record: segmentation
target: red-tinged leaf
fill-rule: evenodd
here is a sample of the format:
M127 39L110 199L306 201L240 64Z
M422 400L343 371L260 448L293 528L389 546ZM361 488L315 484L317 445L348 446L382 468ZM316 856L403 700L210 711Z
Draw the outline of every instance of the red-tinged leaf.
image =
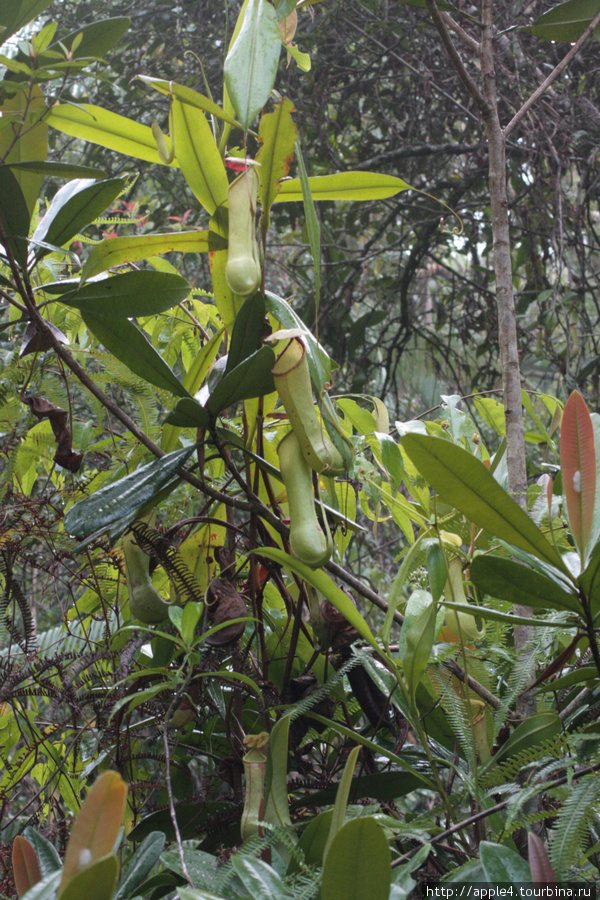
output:
M31 843L25 837L17 836L13 843L12 855L13 875L18 896L22 897L27 891L41 880L42 876L34 849Z
M556 877L551 865L546 849L541 839L535 834L531 832L528 835L528 851L529 863L533 882L551 884L556 883Z
M79 812L72 829L65 856L63 874L59 891L59 896L65 891L68 884L85 868L102 858L111 854L122 823L128 786L117 772L109 771L101 775L92 787Z
M573 391L568 400L563 413L560 444L564 490L570 524L574 539L583 559L592 529L596 489L596 460L593 425L588 409L582 396L577 391Z

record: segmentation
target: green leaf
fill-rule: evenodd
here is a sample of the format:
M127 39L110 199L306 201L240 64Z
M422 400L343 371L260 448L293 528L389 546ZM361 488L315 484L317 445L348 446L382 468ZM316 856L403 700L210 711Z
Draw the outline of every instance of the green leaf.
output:
M330 830L333 813L333 809L328 809L311 818L299 841L298 848L303 852L307 865L322 867L325 848ZM300 867L296 857L291 858L287 874L293 874L298 871Z
M286 828L292 825L289 811L287 781L289 728L291 719L289 715L285 715L276 722L270 734L268 745L266 749L267 761L267 768L265 786L265 805L264 820L276 827Z
M253 551L266 558L273 560L298 575L314 587L331 603L379 654L380 649L368 625L349 598L332 580L324 571L312 569L278 548L263 548Z
M329 832L323 855L323 861L325 865L332 844L335 838L343 826L347 808L348 798L356 763L361 746L357 745L352 750L348 756L337 790Z
M83 281L122 263L133 262L170 252L193 253L207 252L209 248L209 233L205 231L185 231L179 232L135 235L105 239L93 247L85 263L81 277Z
M411 189L410 185L395 176L359 171L351 171L325 176L311 176L308 181L314 201L329 200L359 201L383 199L391 197L407 189ZM283 182L274 202L297 202L303 199L302 189L300 179L294 178Z
M1 36L3 43L26 24L34 19L49 6L52 0L11 0L11 2L6 2L0 6L0 26L5 29Z
M208 401L207 407L211 414L216 416L233 403L270 393L275 390L272 375L272 371L275 361L275 355L271 347L263 346L260 350L256 351L220 380L211 394Z
M275 111L261 115L258 131L260 146L256 159L260 164L259 173L259 197L262 209L260 224L263 237L267 233L270 223L270 210L275 198L281 187L280 180L288 175L294 152L297 130L291 116L295 109L289 99L282 99L275 107Z
M118 319L156 315L175 306L187 297L191 289L187 281L180 275L147 270L138 270L116 275L86 284L73 294L61 297L62 303L103 318Z
M274 900L278 898L285 900L287 892L284 882L272 866L262 860L235 854L231 861L232 866L249 896L255 900Z
M142 883L160 857L166 840L164 833L160 832L152 832L142 842L136 850L132 859L123 873L113 900L132 897L135 891Z
M203 207L212 215L216 209L227 201L228 180L224 164L205 115L201 110L183 103L175 98L172 107L173 139L179 166L190 188Z
M7 245L5 250L10 250L15 259L24 271L27 267L27 240L30 219L24 195L18 182L11 170L6 166L0 166L0 222L7 237Z
M600 10L600 0L567 0L538 17L532 25L522 29L536 36L547 40L572 43L576 41Z
M88 310L83 310L82 314L85 324L106 349L122 362L133 372L150 383L175 395L186 397L188 393L167 364L138 327L127 319L111 319L93 314Z
M339 832L332 843L324 864L321 893L322 900L388 900L391 883L391 856L388 842L383 829L373 817L359 817L348 822Z
M40 868L42 876L48 875L62 868L62 861L54 845L46 838L29 825L24 829L24 835L34 847Z
M56 193L48 209L33 234L33 240L42 241L62 247L101 214L123 190L127 183L127 178L114 178L100 181L89 179L77 179L66 184ZM47 254L48 250L40 248L36 254L39 259Z
M402 446L416 467L438 493L443 501L452 505L469 519L495 536L528 552L547 562L564 573L568 571L558 552L547 540L541 531L529 517L501 487L483 464L470 453L444 439L408 433L402 440Z
M178 887L177 890L178 897L182 900L225 900L222 896L213 894L200 889Z
M561 424L560 447L563 482L563 487L572 534L583 562L586 556L586 550L593 527L596 492L596 459L593 424L586 404L579 391L573 391L565 406Z
M0 113L8 118L8 126L0 129L0 158L6 163L30 161L46 161L48 149L48 127L45 120L46 102L43 94L38 84L34 84L27 92L19 91L11 97L5 95L0 105ZM36 172L16 169L15 175L23 193L31 220L39 196L42 176Z
M218 858L204 851L187 846L183 846L183 854L187 870L193 883L204 890L216 890L220 864ZM184 876L179 853L179 849L175 848L164 852L161 857L161 862L167 867L179 875Z
M59 178L64 177L71 179L78 178L97 178L106 179L107 173L102 169L96 167L40 160L34 160L30 161L19 161L7 163L8 167L20 171L29 172L41 175L45 175Z
M273 6L266 0L250 0L246 8L240 30L227 55L224 67L225 86L245 131L249 129L253 120L269 99L275 81L281 49L281 39Z
M91 57L103 57L123 36L128 30L132 20L127 17L112 17L96 21L72 32L50 45L49 50L56 50L62 43L71 53L71 59L79 59ZM79 39L74 45L75 39Z
M57 900L80 900L87 897L97 900L112 900L114 890L118 876L119 868L118 858L114 855L110 854L88 866L73 876L59 891Z
M597 543L593 550L587 567L579 577L578 582L589 600L592 615L596 616L600 608L600 543Z
M502 622L508 625L528 625L534 627L565 629L565 622L560 622L514 615L483 606L475 606L471 604L456 603L443 600L443 606L471 616L475 615L483 619Z
M133 514L150 501L176 476L178 471L194 451L193 446L174 452L141 467L128 475L109 484L96 491L89 497L74 505L65 515L64 526L66 532L79 538L89 535Z
M515 730L492 758L489 764L493 764L517 754L522 751L538 745L557 736L562 730L562 722L558 713L551 711L534 714L519 724Z
M381 461L383 465L390 477L391 483L394 490L399 490L404 476L404 467L399 446L394 439L390 435L379 432L375 432L375 436L381 448Z
M45 120L47 124L62 132L111 149L123 154L161 165L166 165L159 155L151 128L112 112L90 104L56 104L50 108ZM174 160L167 165L176 166L178 161Z
M556 582L542 574L511 560L486 555L476 556L470 567L470 579L479 590L499 599L507 600L512 603L538 609L548 609L567 610L581 613L581 605L576 594L562 589Z
M413 702L415 701L416 691L429 662L432 648L436 638L436 606L430 593L422 590L415 590L409 599L406 607L403 625L401 629L398 653L402 662L404 673Z
M264 329L264 321L266 312L264 296L258 291L255 295L246 299L236 317L232 332L225 372L226 375L251 355L259 349Z
M315 309L317 318L319 311L321 275L321 230L311 189L310 183L301 150L299 140L296 140L296 151L304 209L306 227L315 275Z
M479 846L481 860L486 880L492 884L518 882L527 884L532 883L531 872L529 865L517 852L509 847L499 844L486 841L482 841Z
M138 75L137 78L155 89L165 95L174 97L183 103L204 111L225 121L230 125L239 127L239 123L210 99L190 88L171 81L155 78L151 76Z
M178 400L173 409L167 416L164 421L166 425L177 429L186 428L204 428L209 426L211 417L208 410L195 400L190 398L183 398Z

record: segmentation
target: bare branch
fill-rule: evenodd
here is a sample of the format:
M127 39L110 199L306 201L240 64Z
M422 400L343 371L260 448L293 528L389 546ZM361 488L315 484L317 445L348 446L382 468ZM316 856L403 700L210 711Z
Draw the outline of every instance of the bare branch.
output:
M600 24L600 11L593 19L577 41L549 75L529 97L513 117L504 129L504 134L505 138L520 122L529 110L563 72L580 49Z
M468 72L463 61L452 40L445 22L437 6L435 0L425 0L427 9L438 32L450 59L457 73L471 96L483 114L489 112L487 101L477 85Z

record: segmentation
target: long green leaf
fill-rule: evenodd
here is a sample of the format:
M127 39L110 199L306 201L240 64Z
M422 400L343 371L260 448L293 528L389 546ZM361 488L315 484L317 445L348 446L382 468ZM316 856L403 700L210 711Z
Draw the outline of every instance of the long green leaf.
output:
M59 869L48 874L24 895L20 900L54 900L61 876L61 870Z
M77 179L67 183L55 195L47 211L33 234L33 240L42 241L61 247L99 216L123 190L128 180L120 177L99 181L88 179ZM40 258L47 254L48 250L42 247L35 253Z
M208 98L189 87L170 81L147 76L139 75L137 78L155 89L165 95L175 97L183 103L195 107L221 119L225 121L230 125L239 127L239 123L214 102Z
M86 284L76 292L61 297L61 302L87 313L105 318L122 320L131 317L140 317L158 314L174 307L188 296L191 289L189 283L180 275L147 270L139 270L127 272Z
M267 770L265 786L265 795L266 799L264 817L265 821L277 827L287 827L292 825L289 810L287 782L289 728L290 724L290 715L285 715L274 726L269 737L269 742L267 748Z
M582 559L586 558L586 550L594 523L594 509L596 494L596 458L593 423L584 400L579 391L573 391L565 405L561 425L560 448L564 491L571 530Z
M48 149L48 126L45 119L46 102L39 85L34 84L27 93L19 91L13 96L5 96L0 105L0 113L12 122L12 127L0 129L0 158L7 163L30 161L46 161ZM42 179L42 175L34 171L16 169L15 175L23 193L31 220L39 196Z
M18 182L11 170L6 166L0 166L0 222L6 237L6 251L10 251L23 270L27 268L27 239L29 228L29 214L24 195Z
M495 536L528 552L549 563L560 571L568 574L568 570L557 551L547 540L541 531L528 516L502 488L483 464L467 451L444 439L408 433L402 440L402 446L415 465L444 501L451 504L469 519Z
M115 855L110 854L88 866L75 874L72 879L59 889L57 900L80 900L87 897L96 900L112 900L119 870L119 862Z
M479 848L481 861L487 881L491 884L520 882L528 884L532 882L530 866L516 851L506 846L486 841L482 841Z
M259 139L261 144L256 159L260 163L259 174L259 196L262 209L260 225L262 234L266 235L270 222L270 210L275 198L281 187L280 180L287 176L293 158L297 129L291 117L294 107L289 99L282 99L276 106L274 112L262 114L259 125Z
M127 319L110 319L83 309L82 314L85 324L106 349L122 362L133 372L150 383L177 396L188 397L189 394L159 353L155 349L139 328Z
M84 537L109 526L136 512L155 497L175 476L194 450L193 446L174 452L141 467L124 477L106 485L68 510L64 519L64 527L66 532L78 538Z
M0 25L5 29L0 35L1 40L4 42L10 37L17 32L26 24L34 19L49 6L52 0L11 0L11 2L6 2L0 6Z
M323 862L326 863L329 850L335 838L342 828L345 818L349 794L358 755L360 751L360 746L355 746L348 756L337 790L329 832L323 855Z
M281 49L281 39L273 6L266 0L250 0L246 8L240 30L227 55L224 68L225 84L229 98L234 106L244 130L248 130L253 120L268 101L275 81Z
M487 765L491 765L503 759L513 756L522 751L538 745L557 736L562 731L562 724L559 714L553 711L535 713L527 719L519 724L515 730L492 758Z
M6 163L11 169L56 177L57 178L65 177L70 179L81 178L87 178L106 179L107 175L106 171L96 167L41 160L31 160L29 161L19 161Z
M391 877L391 856L388 841L381 825L372 816L355 818L347 823L339 832L333 842L324 862L321 895L322 900L388 900L390 895Z
M436 606L431 595L425 590L416 590L410 597L406 607L404 620L401 631L399 646L399 655L402 661L403 669L410 694L414 703L418 686L429 663L431 652L436 636Z
M265 308L264 296L258 291L255 295L246 299L236 317L232 332L225 372L226 375L242 362L259 349L264 328Z
M302 192L306 227L315 275L315 314L318 320L320 297L321 273L321 230L311 189L310 182L305 165L299 141L296 141L296 154L300 176L299 178Z
M45 120L51 126L62 132L111 149L123 154L161 165L177 166L177 160L165 164L159 155L151 128L120 115L91 104L72 105L68 104L56 104L50 108Z
M263 346L221 379L210 396L207 405L208 409L213 415L217 415L233 403L270 393L275 390L272 375L272 369L275 363L275 355L271 347Z
M106 239L93 247L87 259L82 272L82 281L123 263L129 263L170 252L193 253L207 252L209 248L209 235L207 231L187 231L183 232L159 233L136 235Z
M291 570L314 587L334 606L376 651L380 653L380 648L364 618L358 611L350 599L332 580L324 571L312 569L278 548L259 548L255 552L266 558L270 559Z
M538 37L549 40L572 43L576 41L600 10L600 0L567 0L567 2L561 3L541 15L533 24L523 30L528 31Z
M64 36L49 46L49 50L58 50L61 44L70 51L70 59L80 59L90 57L103 57L123 36L127 31L131 23L131 19L127 17L112 17L105 19L97 20ZM73 50L73 43L77 38L77 43Z
M477 588L493 597L532 608L565 610L581 612L581 605L576 594L565 591L554 581L542 574L511 560L489 556L477 556L470 567L470 578Z
M356 171L351 171L325 176L313 176L308 179L311 192L315 201L328 200L363 201L389 198L403 191L412 188L409 184L394 176L368 172ZM302 186L299 178L295 178L283 182L274 202L297 202L303 200Z
M175 99L172 106L173 140L179 166L190 188L203 207L212 215L218 207L227 201L228 180L224 164L214 140L212 131L203 112L196 108Z

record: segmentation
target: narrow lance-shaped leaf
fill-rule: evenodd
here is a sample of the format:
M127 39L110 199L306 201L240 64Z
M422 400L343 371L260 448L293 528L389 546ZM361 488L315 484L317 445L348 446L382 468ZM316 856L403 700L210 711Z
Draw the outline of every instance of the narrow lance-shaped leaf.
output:
M324 864L321 893L322 900L387 900L390 896L391 874L391 856L388 840L382 827L372 816L356 818L346 823L333 841Z
M188 447L162 457L140 467L123 478L113 481L78 503L68 510L64 519L65 531L77 537L84 537L102 528L106 528L138 510L160 493L163 488L176 477L177 471L186 461L193 451L194 447Z
M543 560L564 573L569 573L558 552L529 517L501 487L483 464L467 451L444 439L415 434L407 434L402 440L402 446L414 464L444 501L452 505L471 520L497 537Z
M115 178L102 181L88 179L76 179L63 186L55 195L44 216L33 234L33 240L46 242L58 246L64 245L102 213L125 188L128 179ZM47 254L48 250L40 247L37 252L38 258Z
M549 40L572 43L576 41L600 10L600 0L567 0L544 13L530 26L523 29L533 34L537 37ZM598 35L600 28L594 33Z
M239 33L227 55L224 68L225 84L229 99L233 104L244 129L248 130L253 120L267 102L274 84L281 50L281 40L274 8L267 0L250 0L246 8Z
M0 251L4 245L4 252L11 254L23 270L27 265L27 239L29 227L29 215L24 195L14 173L6 166L0 166L0 223L4 236L4 244L0 243Z
M120 115L91 104L80 104L76 106L67 104L57 104L51 107L45 118L46 123L62 132L105 147L130 156L161 165L165 164L159 155L151 128ZM178 161L174 160L167 164L175 167Z
M405 677L413 702L416 696L416 692L430 659L431 652L436 636L436 605L428 591L416 590L410 597L406 607L404 620L400 634L399 655L401 659Z
M573 391L568 400L563 413L561 428L560 446L563 480L563 484L572 534L583 561L593 524L596 489L596 459L593 424L583 397L577 391Z
M260 225L262 234L266 235L270 222L270 208L281 186L280 180L287 176L293 158L297 129L291 117L294 107L289 99L282 99L276 106L274 112L263 114L259 124L259 138L261 145L255 160L260 163L259 174L260 181L259 194L262 210Z
M106 349L122 362L133 372L150 383L177 396L188 397L189 394L162 357L147 339L139 328L127 319L112 319L83 310L82 314L85 324Z
M311 190L310 181L308 177L299 141L296 141L296 153L298 164L308 238L315 271L315 299L316 309L315 313L318 319L320 296L321 270L321 231Z
M210 99L190 88L164 79L158 79L151 76L138 75L137 78L163 94L171 97L175 97L180 101L188 105L193 106L221 119L233 126L239 125L233 117L229 115L215 103Z
M158 314L174 307L188 296L191 289L189 283L181 276L177 274L145 270L134 270L102 279L86 284L75 292L60 297L60 302L87 312L109 318L124 319L131 317L140 317Z
M207 252L209 248L208 231L185 231L181 232L135 235L105 239L93 247L85 263L82 274L83 281L122 263L133 262L170 252L193 253Z
M325 176L313 176L308 179L310 190L315 201L328 200L363 201L389 198L403 191L412 188L409 184L394 176L368 172L356 171L351 171ZM299 178L294 178L283 182L274 202L297 202L303 200L302 186Z
M581 606L577 594L568 592L549 577L509 559L491 556L477 556L470 566L470 578L476 587L493 597L533 608L581 611Z
M173 140L179 166L190 188L203 207L212 215L218 207L225 203L227 199L228 180L224 164L218 149L211 129L202 110L186 104L175 98L172 105Z
M0 157L4 162L45 161L47 157L48 126L44 117L46 110L46 101L38 84L31 86L31 91L26 93L19 91L12 97L6 97L0 106L0 111L3 116L10 116L13 120L9 126L0 130ZM16 169L15 175L22 190L31 218L38 198L43 176L36 171ZM21 135L15 142L14 139L17 134Z

